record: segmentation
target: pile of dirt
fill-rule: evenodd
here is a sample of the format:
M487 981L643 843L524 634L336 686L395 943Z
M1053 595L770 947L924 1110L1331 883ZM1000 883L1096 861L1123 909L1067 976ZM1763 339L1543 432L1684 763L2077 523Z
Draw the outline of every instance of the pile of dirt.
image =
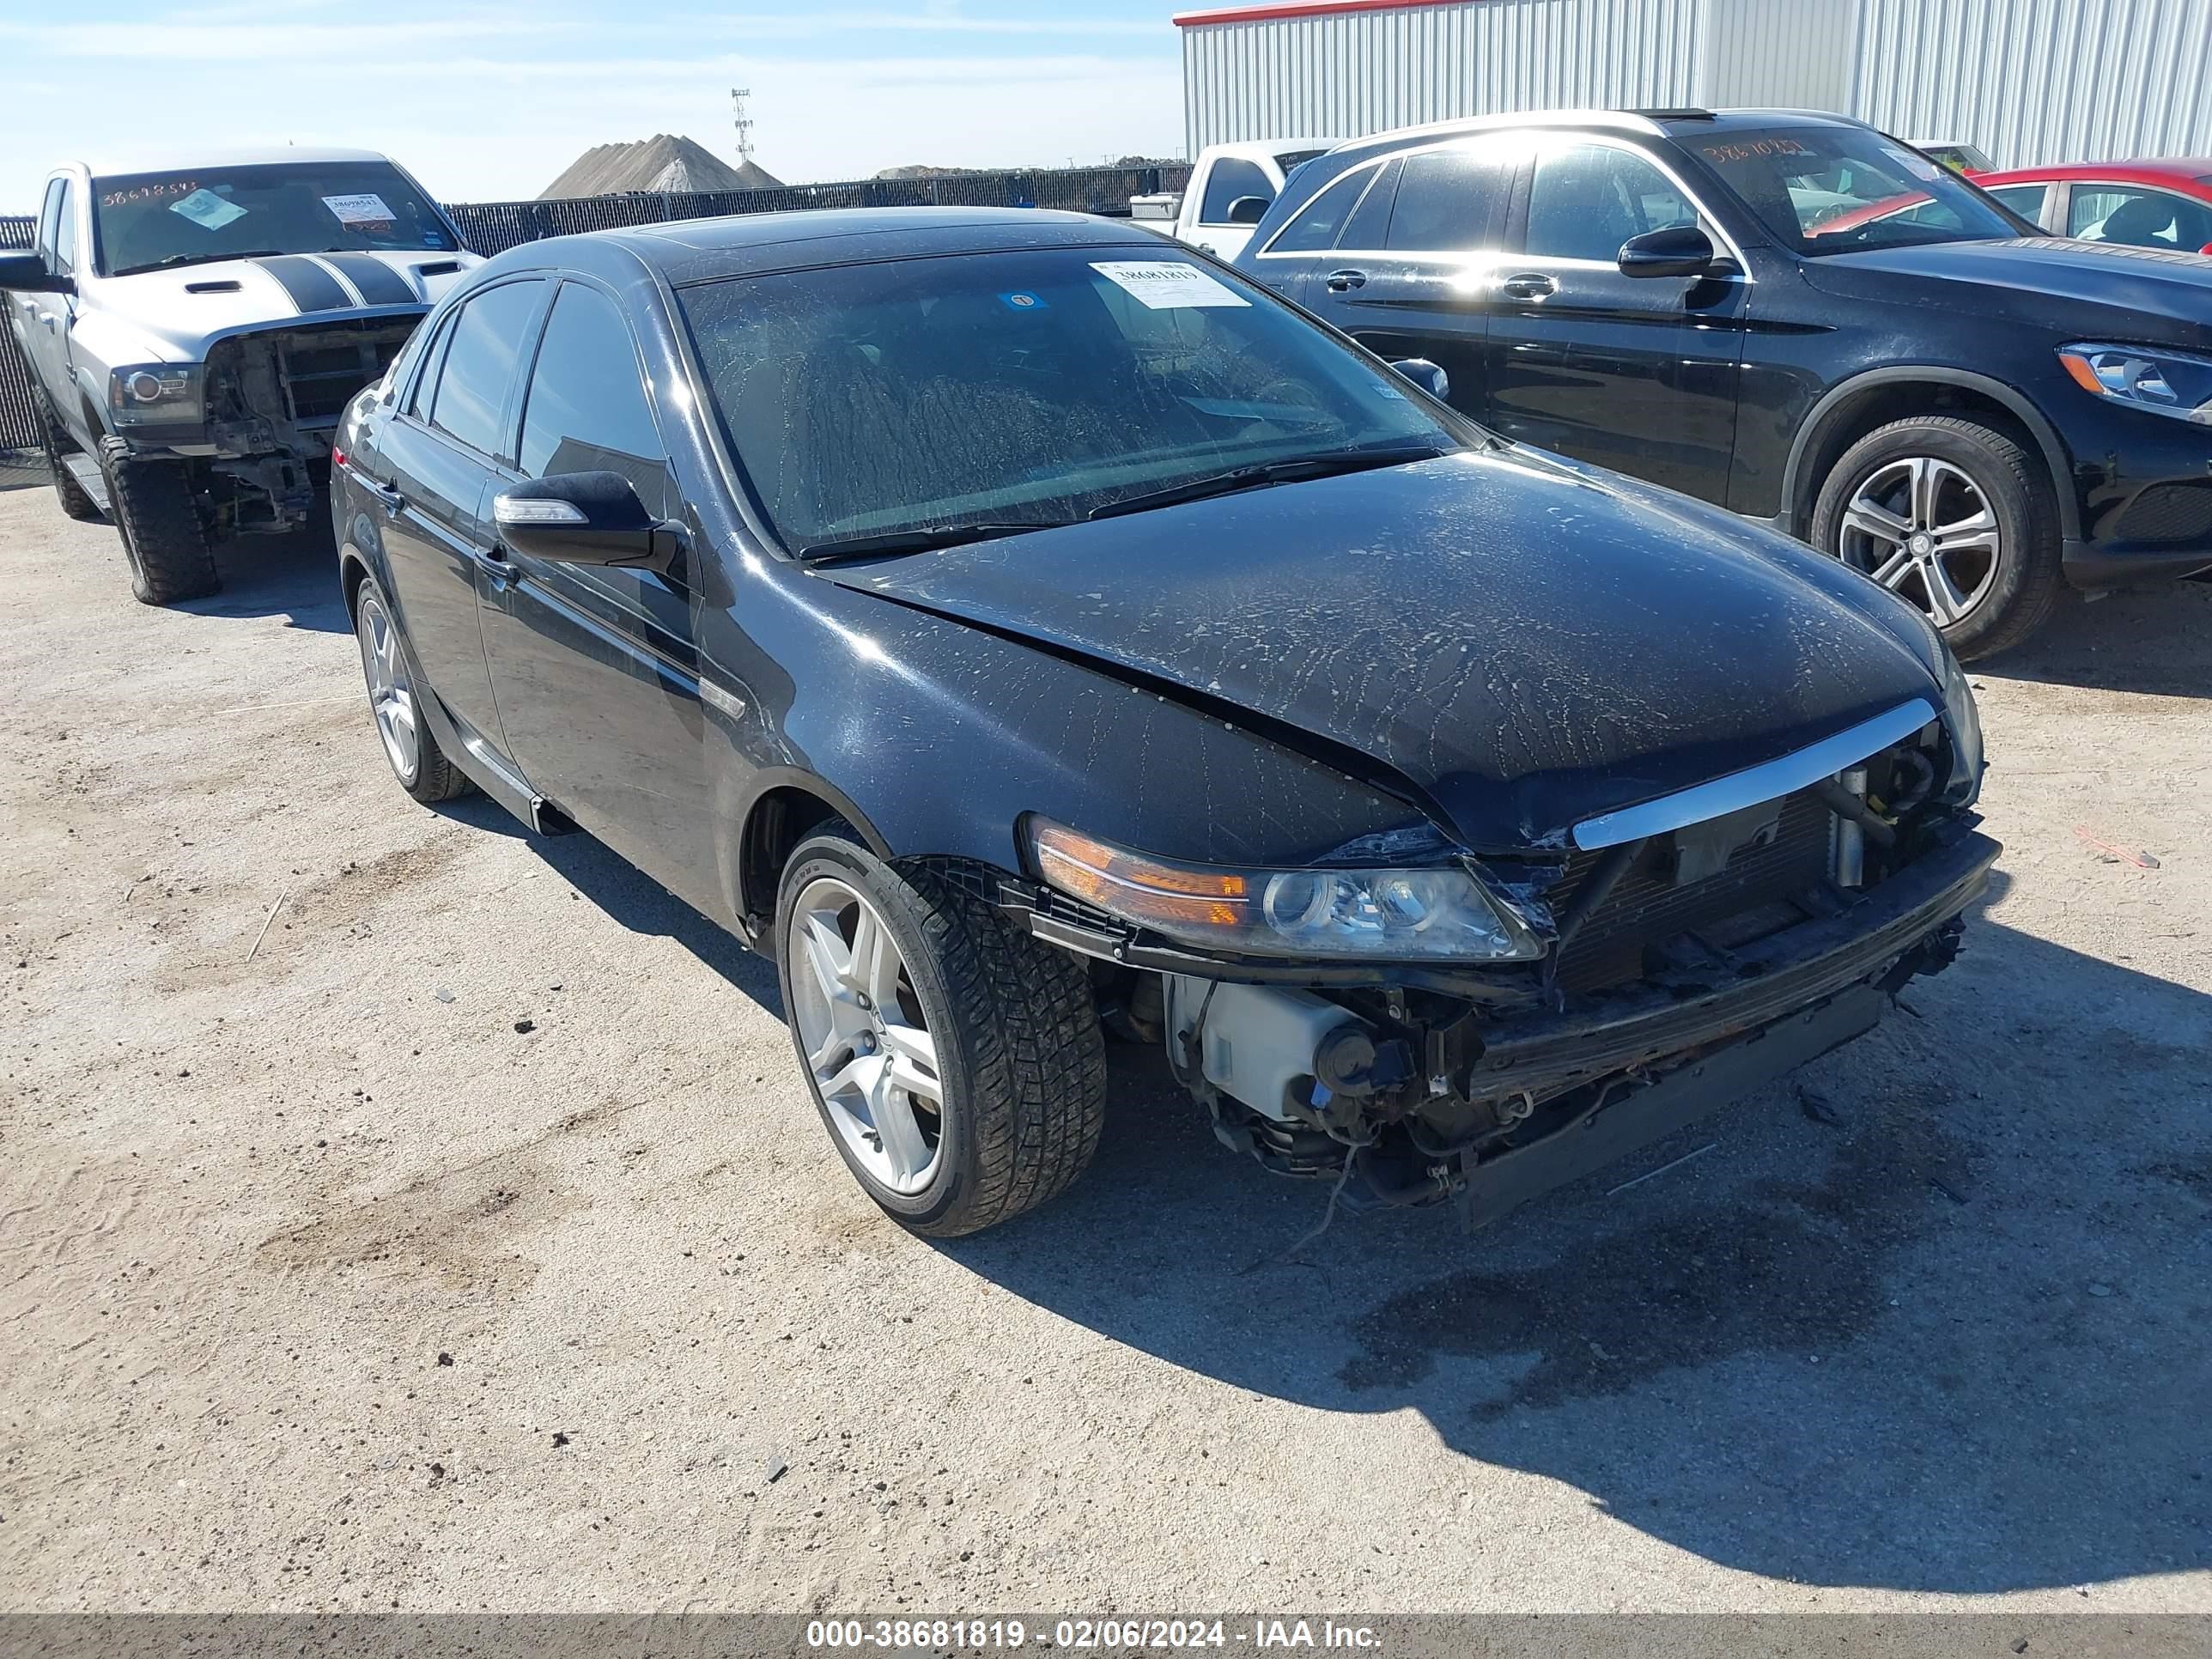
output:
M587 150L543 191L540 200L638 192L692 193L781 188L782 183L750 160L732 167L688 137L661 134L643 141L604 144Z

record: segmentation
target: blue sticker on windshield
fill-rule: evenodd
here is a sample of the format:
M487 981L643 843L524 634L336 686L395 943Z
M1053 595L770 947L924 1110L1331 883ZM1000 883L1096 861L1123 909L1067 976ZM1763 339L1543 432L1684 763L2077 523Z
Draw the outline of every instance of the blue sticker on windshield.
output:
M1000 301L1011 309L1020 311L1037 311L1049 308L1045 301L1039 295L1026 291L1013 291L1000 295Z

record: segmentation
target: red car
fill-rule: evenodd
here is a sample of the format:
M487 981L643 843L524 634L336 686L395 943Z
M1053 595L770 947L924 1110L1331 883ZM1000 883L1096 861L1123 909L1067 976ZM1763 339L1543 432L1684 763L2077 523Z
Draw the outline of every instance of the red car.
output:
M2212 253L2212 158L2197 157L2076 163L2034 168L1971 173L1968 177L2009 208L2056 235L2192 252Z

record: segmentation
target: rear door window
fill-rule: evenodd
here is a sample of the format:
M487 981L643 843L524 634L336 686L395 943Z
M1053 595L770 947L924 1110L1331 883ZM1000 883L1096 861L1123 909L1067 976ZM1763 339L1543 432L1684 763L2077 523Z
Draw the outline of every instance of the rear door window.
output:
M543 282L524 281L501 284L466 301L456 313L430 404L430 423L439 430L488 456L501 458L504 448L503 417L529 328L542 297Z
M2068 217L2069 236L2132 246L2197 252L2212 240L2212 207L2154 188L2122 185L2075 184L2071 191Z
M1335 243L1341 249L1370 251L1384 249L1403 163L1394 159L1379 170L1372 170L1363 175L1374 180L1352 212Z
M603 292L570 282L560 289L539 348L524 410L518 453L519 469L531 478L584 471L613 471L629 478L648 510L664 516L667 510L668 465L643 381L630 329L617 307Z
M1208 174L1200 214L1200 224L1228 227L1230 207L1240 198L1256 197L1271 204L1277 191L1267 173L1257 163L1236 157L1217 158Z
M2025 184L1988 187L1986 192L2009 210L2033 222L2039 223L2048 187L2045 184Z
M1336 244L1338 234L1372 176L1370 170L1359 169L1333 182L1298 211L1270 243L1267 251L1271 253L1299 253L1325 251Z
M1491 229L1498 196L1501 171L1496 149L1460 149L1422 152L1407 158L1395 195L1386 245L1391 250L1435 252L1471 252L1492 245Z

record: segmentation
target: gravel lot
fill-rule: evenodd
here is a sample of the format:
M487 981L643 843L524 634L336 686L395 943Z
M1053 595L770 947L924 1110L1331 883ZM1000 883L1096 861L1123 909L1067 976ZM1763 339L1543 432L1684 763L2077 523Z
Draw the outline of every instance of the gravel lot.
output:
M933 1246L881 1221L842 1170L802 1091L769 968L581 836L538 842L478 799L426 811L387 778L326 557L265 545L230 559L227 592L184 613L135 605L112 530L64 521L45 489L0 494L5 1042L0 1097L0 1599L13 1608L1047 1609L1820 1609L1989 1606L2212 1612L2212 585L2072 605L2043 645L1978 674L1995 769L1984 806L2008 853L1966 957L1875 1035L1786 1085L1472 1237L1446 1212L1356 1218L1281 1266L1323 1200L1223 1152L1150 1056L1120 1050L1104 1152L1067 1200L992 1235ZM1711 1140L1711 1152L1613 1197L1607 1188Z

